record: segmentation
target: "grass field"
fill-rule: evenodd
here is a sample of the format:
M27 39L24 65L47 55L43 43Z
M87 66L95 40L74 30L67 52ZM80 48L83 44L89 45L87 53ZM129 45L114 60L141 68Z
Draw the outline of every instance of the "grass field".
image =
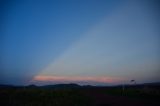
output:
M88 88L84 88L64 89L54 89L34 88L0 88L0 106L116 106L120 105L133 106L137 105L138 106L156 106L160 105L159 99L160 97L160 90L150 89L131 88L127 88L123 91L121 88L111 87L113 88L101 87L90 87Z
M28 88L26 89L4 89L0 91L0 100L1 100L0 104L2 104L1 106L7 105L8 106L86 106L91 105L90 102L89 98L82 94L81 94L76 90L68 90L70 89L64 90L60 90L42 89L37 89L39 88L33 89Z

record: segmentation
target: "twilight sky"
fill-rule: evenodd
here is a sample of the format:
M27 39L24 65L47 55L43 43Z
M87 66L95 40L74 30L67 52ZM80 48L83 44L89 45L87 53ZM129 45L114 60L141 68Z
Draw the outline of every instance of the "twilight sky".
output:
M0 20L1 24L0 29L0 49L0 84L13 84L17 85L32 84L37 84L41 85L45 84L66 83L91 84L94 85L107 85L129 83L131 79L135 79L139 83L160 81L159 74L160 76L160 61L159 54L160 50L159 46L160 40L160 2L156 0L81 0L2 0L0 3Z

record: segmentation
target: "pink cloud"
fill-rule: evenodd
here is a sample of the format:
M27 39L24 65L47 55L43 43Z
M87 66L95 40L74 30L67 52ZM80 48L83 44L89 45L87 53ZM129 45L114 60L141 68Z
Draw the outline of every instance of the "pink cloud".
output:
M55 76L41 75L37 75L39 76L35 76L32 81L35 82L33 81L48 82L90 82L105 83L114 83L119 82L125 80L121 78L109 77L103 77L105 76L101 77L93 76L94 77L88 76L87 77L85 76L81 77L83 76Z

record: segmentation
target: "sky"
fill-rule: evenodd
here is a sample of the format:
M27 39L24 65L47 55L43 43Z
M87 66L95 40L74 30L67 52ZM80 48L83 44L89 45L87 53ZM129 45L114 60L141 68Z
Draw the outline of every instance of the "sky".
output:
M1 0L0 5L0 20L1 24L0 29L0 71L0 83L3 84L24 85L31 84L43 85L47 84L68 83L77 83L83 85L87 84L96 85L102 85L125 84L131 83L130 80L134 79L137 83L156 82L160 81L159 74L160 76L160 61L159 54L160 50L159 45L160 41L160 2L156 0L81 0Z

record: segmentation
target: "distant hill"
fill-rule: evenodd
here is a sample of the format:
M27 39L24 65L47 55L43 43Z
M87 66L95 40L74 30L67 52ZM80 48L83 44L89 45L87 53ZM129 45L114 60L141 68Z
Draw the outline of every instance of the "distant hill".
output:
M65 88L63 89L70 88L80 88L81 86L77 84L57 84L55 85L51 85L41 86L41 88L51 88L58 89L62 89Z
M11 88L16 86L10 85L0 84L0 88Z
M153 83L145 83L142 85L146 85L155 86L160 86L160 82L155 82Z
M0 84L0 88L25 88L23 87L28 88L37 88L52 89L63 89L78 88L86 88L101 87L122 87L122 85L112 86L98 86L86 85L82 86L77 84L71 83L69 84L59 84L51 85L37 86L35 85L21 86L10 85ZM125 87L133 87L140 88L147 87L156 88L160 88L160 82L155 82L153 83L147 83L132 85L125 85Z

